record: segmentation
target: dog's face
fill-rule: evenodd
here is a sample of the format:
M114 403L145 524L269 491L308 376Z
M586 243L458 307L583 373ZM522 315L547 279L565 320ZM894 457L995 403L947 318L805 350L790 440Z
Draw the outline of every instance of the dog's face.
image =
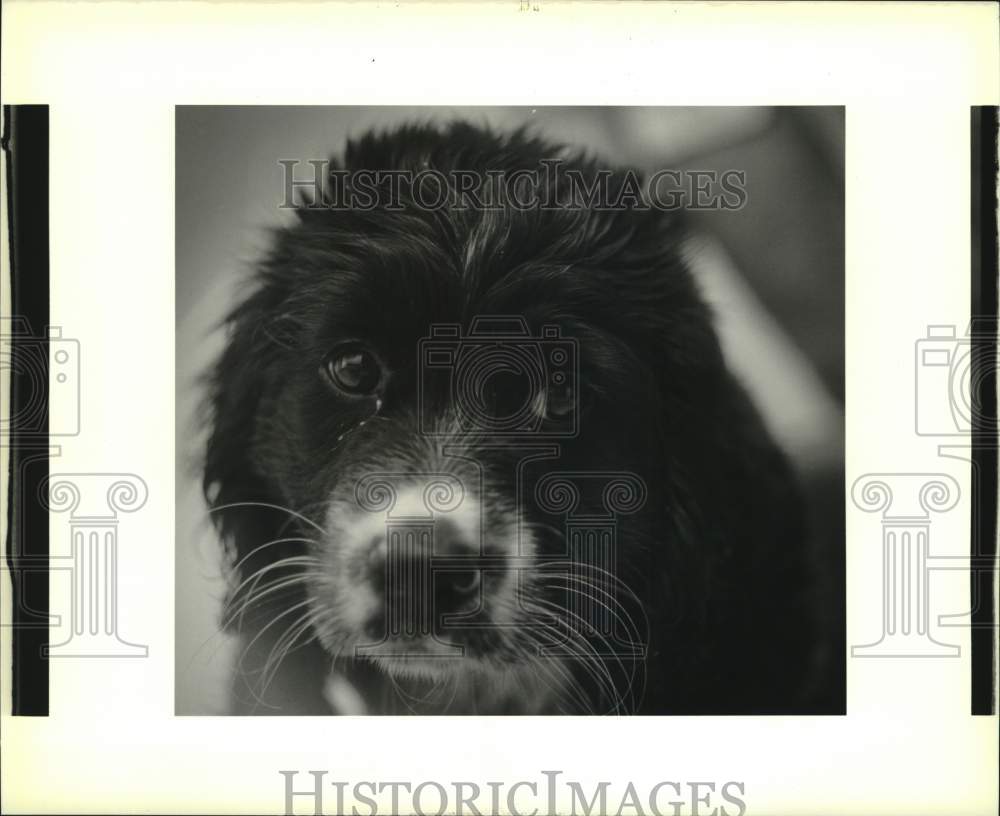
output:
M593 687L607 687L606 664L641 659L649 638L647 608L665 609L662 595L693 576L682 530L695 510L686 492L714 420L711 397L724 370L708 317L680 260L675 229L659 212L596 212L584 206L548 212L499 209L425 211L408 201L404 187L400 209L363 212L303 207L297 225L279 232L256 289L233 315L231 340L216 373L214 431L205 479L235 550L241 618L257 593L272 619L289 614L277 627L316 636L332 657L369 660L393 678L496 676L516 686L540 678L555 696L584 694L579 679L559 659L587 666ZM506 142L476 130L456 128L446 134L422 130L363 141L348 151L347 169L421 167L429 156L448 156L475 169L534 169L548 150L520 136ZM288 514L280 525L234 513L233 504L282 507ZM687 579L664 580L674 567L687 571Z

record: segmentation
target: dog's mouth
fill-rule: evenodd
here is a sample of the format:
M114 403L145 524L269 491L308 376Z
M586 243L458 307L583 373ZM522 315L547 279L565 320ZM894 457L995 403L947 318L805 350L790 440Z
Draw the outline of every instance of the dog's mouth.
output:
M477 671L483 664L482 659L466 653L465 649L457 643L444 641L435 635L411 638L392 638L378 644L355 645L353 657L372 663L388 675L401 679L438 679Z

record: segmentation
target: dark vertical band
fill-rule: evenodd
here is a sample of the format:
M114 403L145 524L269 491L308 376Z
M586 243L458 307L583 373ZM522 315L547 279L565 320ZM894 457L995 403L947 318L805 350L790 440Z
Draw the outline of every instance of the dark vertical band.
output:
M971 594L972 601L971 640L971 702L973 714L992 715L997 710L994 697L997 624L994 596L997 543L998 473L997 367L998 315L997 161L998 106L972 107L971 125L972 259L972 291L970 336L971 352L970 390L972 427Z
M48 380L49 272L49 129L48 106L39 105L4 106L3 144L6 168L11 300L2 310L4 363L9 367L10 396L8 429L9 463L6 558L12 589L12 714L47 716L49 705L48 660L44 651L49 639L49 552L48 515L39 496L49 474Z

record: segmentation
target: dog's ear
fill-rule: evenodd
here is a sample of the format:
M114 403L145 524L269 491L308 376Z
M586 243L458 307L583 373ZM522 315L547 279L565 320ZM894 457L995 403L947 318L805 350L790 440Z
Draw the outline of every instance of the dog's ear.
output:
M266 286L261 286L238 306L227 318L228 339L224 350L210 375L208 409L210 428L205 454L203 488L216 527L225 546L230 588L223 615L225 628L233 629L263 618L265 610L247 605L242 615L236 615L259 575L264 582L270 578L259 571L286 553L275 552L282 547L271 543L281 537L282 526L288 522L288 514L276 509L282 505L281 499L255 459L255 443L261 406L267 395L270 368L274 366L277 348L268 328L267 315L273 313L275 293Z
M670 434L670 444L683 463L680 503L684 508L680 528L689 562L691 580L687 608L697 610L700 617L692 631L718 654L725 654L730 665L726 672L699 666L700 675L690 678L708 705L722 693L735 712L748 705L766 710L788 710L801 690L813 647L816 612L812 598L813 581L802 494L790 463L772 436L743 387L727 369L720 356L717 371L700 376L701 397L689 405L683 433ZM712 688L706 677L715 676L724 689Z
M689 687L695 709L700 695L708 707L719 699L729 700L737 711L743 699L779 710L788 706L805 670L815 609L810 596L812 576L803 500L793 469L734 373L727 366L711 314L684 259L676 252L681 232L661 226L658 241L653 230L634 238L627 251L639 259L623 266L631 273L630 284L619 287L629 319L621 329L630 333L630 345L646 350L645 362L657 387L649 389L656 443L649 446L664 498L663 536L671 545L662 549L660 597L655 609L666 617L655 623L663 654L684 654L726 655L729 667L701 665L695 660L669 668L669 682ZM731 684L720 692L718 683Z

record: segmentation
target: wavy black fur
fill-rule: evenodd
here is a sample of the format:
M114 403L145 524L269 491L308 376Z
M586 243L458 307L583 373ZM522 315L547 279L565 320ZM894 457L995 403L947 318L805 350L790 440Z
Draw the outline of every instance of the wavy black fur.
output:
M275 232L269 253L260 261L251 291L228 318L229 340L212 378L212 425L203 482L233 565L233 586L281 557L309 552L302 540L261 546L281 538L314 537L316 531L283 511L250 505L257 503L293 509L321 525L325 499L351 476L405 459L416 434L416 343L434 322L468 323L475 315L518 314L532 326L556 324L579 341L585 407L579 437L563 443L561 460L527 471L530 480L553 470L620 470L638 473L650 488L644 511L621 521L622 577L640 598L648 647L641 690L634 687L625 709L642 713L788 713L814 710L817 645L814 584L800 500L791 470L724 362L709 314L680 252L683 233L678 217L653 210L420 210L403 187L403 210L339 210L303 204L294 225ZM356 169L518 170L561 155L590 179L602 166L520 131L504 135L462 122L445 127L411 126L366 135L348 144L341 167ZM293 586L249 605L235 627L248 647L233 682L236 712L317 713L328 710L320 691L331 668L331 655L314 639L288 655L265 690L256 681L282 625L266 626L306 595ZM360 337L377 347L393 373L380 421L357 431L361 408L338 400L316 375L333 342ZM530 700L492 706L477 692L457 695L449 711L530 711ZM380 672L365 662L339 659L340 670L361 685L378 686ZM503 475L513 453L500 450L482 455L499 491L515 489ZM376 694L375 712L398 710ZM334 442L352 427L349 444ZM488 651L485 635L472 646Z

